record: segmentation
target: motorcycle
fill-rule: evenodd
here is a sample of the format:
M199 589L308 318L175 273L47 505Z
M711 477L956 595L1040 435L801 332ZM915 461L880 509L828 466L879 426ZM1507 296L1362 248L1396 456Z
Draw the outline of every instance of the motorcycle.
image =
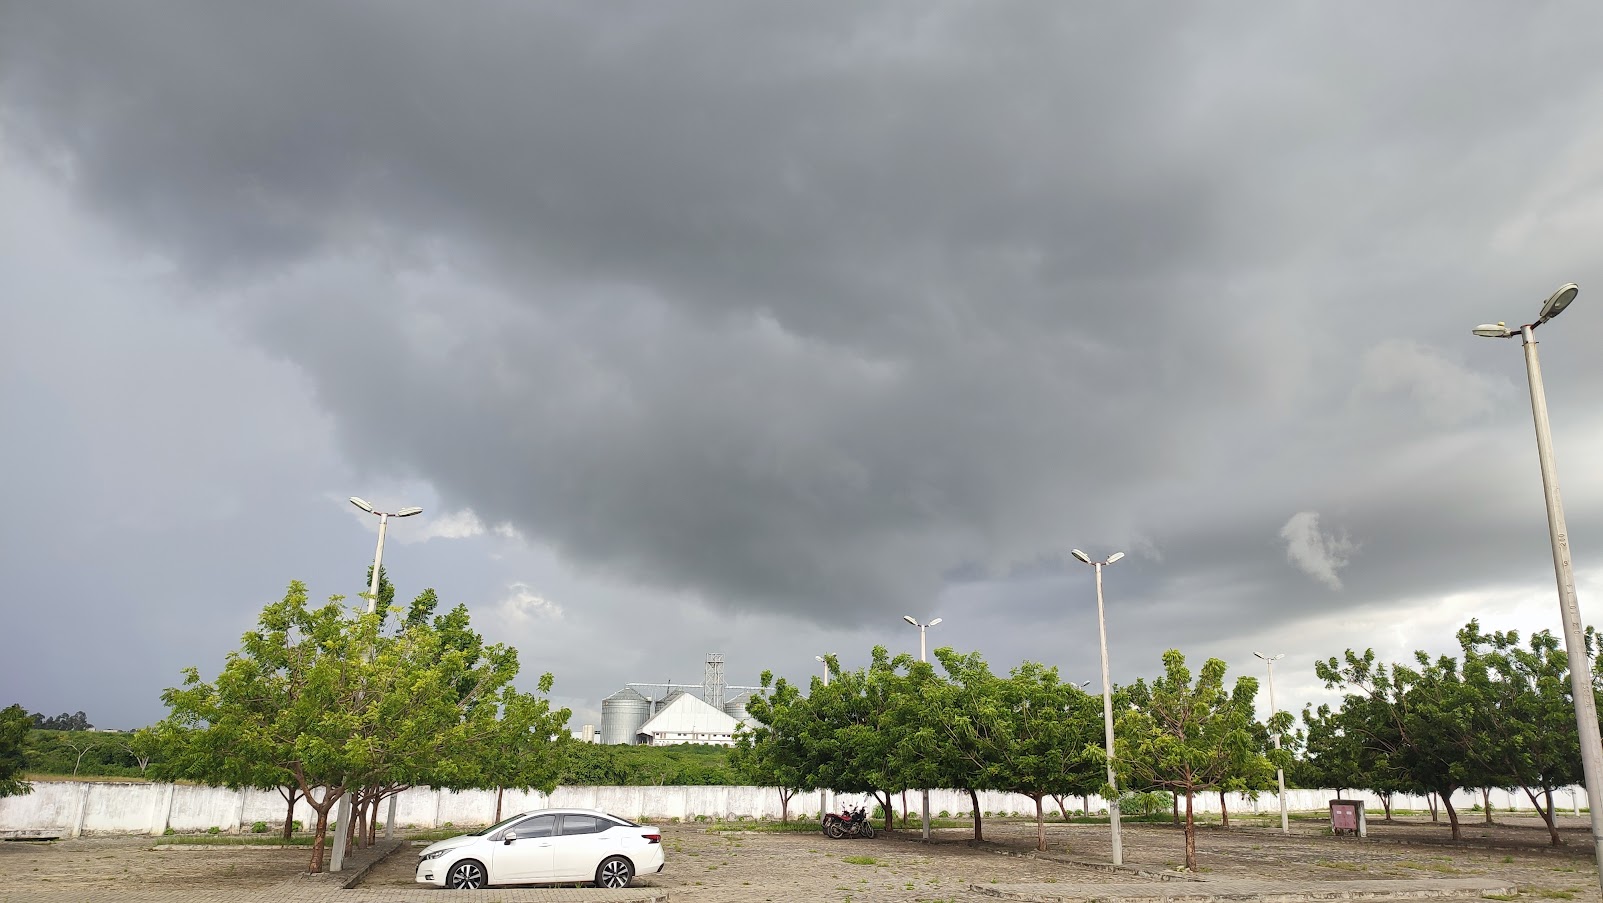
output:
M868 818L865 807L859 806L854 809L848 806L840 814L826 813L823 822L823 832L833 839L864 837L868 838L874 837L874 829Z

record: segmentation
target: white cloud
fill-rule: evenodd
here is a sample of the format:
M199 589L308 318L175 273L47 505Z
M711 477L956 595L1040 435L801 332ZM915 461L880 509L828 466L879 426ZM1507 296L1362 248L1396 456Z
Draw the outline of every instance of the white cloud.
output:
M1438 349L1412 341L1391 340L1380 343L1364 355L1357 395L1383 395L1406 392L1426 419L1439 425L1453 425L1479 416L1490 410L1494 403L1510 394L1509 383L1470 370L1450 360Z
M508 586L509 594L500 601L499 610L507 619L520 621L536 619L562 620L565 610L559 605L533 592L529 585L521 582L515 582Z
M452 539L472 538L481 535L485 532L485 526L479 517L470 509L465 508L459 511L429 518L426 522L419 541L424 541L435 538Z
M1337 533L1322 532L1319 527L1319 513L1312 511L1303 511L1293 515L1281 529L1280 536L1287 542L1287 558L1305 573L1335 589L1340 589L1342 585L1337 572L1348 564L1349 556L1359 548L1349 538L1344 530Z

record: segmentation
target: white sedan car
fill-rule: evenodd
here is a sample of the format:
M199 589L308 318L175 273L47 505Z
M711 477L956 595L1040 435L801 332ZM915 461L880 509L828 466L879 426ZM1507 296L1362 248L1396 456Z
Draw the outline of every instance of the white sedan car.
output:
M598 887L623 888L638 874L661 872L665 863L660 831L594 809L541 809L520 814L477 832L436 842L421 851L415 881L449 888L476 889L491 885L592 882Z

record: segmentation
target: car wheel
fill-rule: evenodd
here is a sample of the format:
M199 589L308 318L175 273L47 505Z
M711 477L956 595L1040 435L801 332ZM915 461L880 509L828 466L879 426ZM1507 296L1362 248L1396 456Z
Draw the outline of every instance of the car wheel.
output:
M622 888L627 886L632 879L634 872L631 862L623 857L615 856L604 860L598 867L595 881L596 887L611 888Z
M461 861L453 866L446 877L446 887L454 889L480 889L485 887L487 883L487 875L483 867L479 862L470 859Z

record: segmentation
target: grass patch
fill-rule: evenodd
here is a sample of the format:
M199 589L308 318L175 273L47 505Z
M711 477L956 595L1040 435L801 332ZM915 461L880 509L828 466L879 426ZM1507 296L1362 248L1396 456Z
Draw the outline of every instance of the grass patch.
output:
M432 842L447 839L465 834L478 829L477 827L469 826L465 827L445 827L434 829L425 829L409 831L404 834L408 840ZM329 837L332 837L332 830Z
M255 846L312 846L314 839L311 835L295 835L287 841L280 836L235 836L203 834L199 835L168 835L156 838L155 845Z
M866 856L848 856L843 858L843 861L849 864L860 865L876 865L877 861L874 857Z

